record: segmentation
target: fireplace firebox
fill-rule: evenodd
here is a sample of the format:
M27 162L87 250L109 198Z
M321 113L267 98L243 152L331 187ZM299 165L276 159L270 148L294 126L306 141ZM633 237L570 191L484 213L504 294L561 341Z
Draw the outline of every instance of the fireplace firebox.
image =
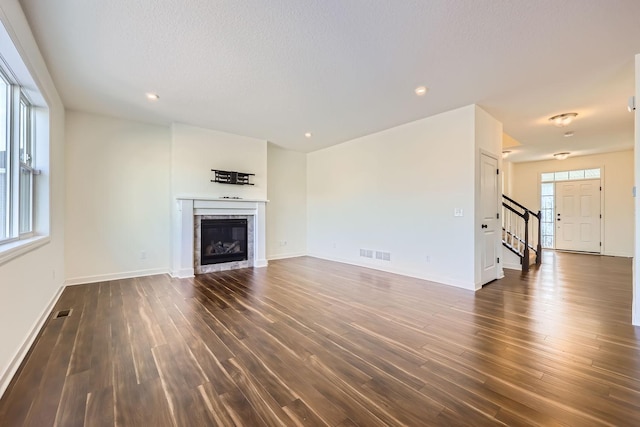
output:
M205 265L230 262L247 260L248 256L247 243L248 239L247 234L247 219L203 219L201 223L201 265Z

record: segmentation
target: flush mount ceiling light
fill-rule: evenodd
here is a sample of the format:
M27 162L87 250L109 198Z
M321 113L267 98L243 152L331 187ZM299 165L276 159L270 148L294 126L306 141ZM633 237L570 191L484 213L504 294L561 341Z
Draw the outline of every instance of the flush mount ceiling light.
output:
M564 133L564 137L570 137L574 136L574 132L573 131L569 131Z
M150 93L146 93L146 98L150 101L156 101L159 99L159 95L158 94L149 92Z
M504 159L506 158L510 155L512 151L508 150L504 150L503 152L502 150L502 158Z
M424 86L420 86L415 89L415 94L418 96L423 96L427 93L428 89L428 88Z
M562 152L560 153L556 153L554 154L554 158L558 160L563 160L567 158L570 154L569 152Z
M311 132L307 132L303 135L307 138L311 138L312 137L312 133Z
M571 113L566 113L553 116L549 118L549 122L550 120L555 126L559 127L563 127L569 125L578 114L573 112Z

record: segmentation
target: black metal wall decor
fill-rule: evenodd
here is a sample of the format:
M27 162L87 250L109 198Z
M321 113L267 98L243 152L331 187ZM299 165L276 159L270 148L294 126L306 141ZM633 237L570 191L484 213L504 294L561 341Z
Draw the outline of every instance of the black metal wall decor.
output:
M218 170L212 169L211 171L215 173L214 179L210 181L213 182L226 184L241 185L255 185L249 181L249 176L255 176L255 174L238 172L232 171L228 171Z

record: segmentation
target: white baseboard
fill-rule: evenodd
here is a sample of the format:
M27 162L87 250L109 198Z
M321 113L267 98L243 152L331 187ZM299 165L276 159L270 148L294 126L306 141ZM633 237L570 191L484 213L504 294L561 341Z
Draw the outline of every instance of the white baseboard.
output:
M275 260L291 258L306 256L308 256L307 255L306 251L305 253L295 253L279 254L271 256L268 257L268 260Z
M53 296L48 305L44 309L40 316L31 329L22 345L18 350L12 360L9 364L5 372L0 375L0 396L1 398L9 385L20 365L24 359L39 333L48 318L50 313L60 297L65 286L61 286Z
M254 261L254 267L258 268L267 267L268 265L268 261L265 259L258 259Z
M173 270L169 273L172 278L177 278L181 279L194 277L195 275L195 269L193 268L185 268L187 269Z
M167 270L163 268L156 269L152 269L133 271L118 273L71 278L65 280L65 284L66 286L90 283L102 282L107 281L139 277L162 274L168 274Z
M633 254L626 253L622 252L604 252L603 255L606 256L618 257L633 258Z
M503 263L503 268L513 270L522 270L522 266L519 264Z
M308 256L355 266L377 270L399 275L432 282L449 286L455 287L474 292L478 290L478 289L475 283L469 283L455 279L446 277L432 275L428 275L417 272L407 271L393 268L389 268L381 265L376 265L360 263L350 260L309 253Z

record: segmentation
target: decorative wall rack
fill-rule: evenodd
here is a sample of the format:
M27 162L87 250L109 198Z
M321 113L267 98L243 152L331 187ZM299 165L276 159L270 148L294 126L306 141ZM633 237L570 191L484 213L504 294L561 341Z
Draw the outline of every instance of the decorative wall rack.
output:
M242 185L255 185L249 181L249 176L255 176L255 174L238 172L232 171L228 171L218 170L212 169L211 171L215 173L214 178L211 182L221 183L225 184Z

